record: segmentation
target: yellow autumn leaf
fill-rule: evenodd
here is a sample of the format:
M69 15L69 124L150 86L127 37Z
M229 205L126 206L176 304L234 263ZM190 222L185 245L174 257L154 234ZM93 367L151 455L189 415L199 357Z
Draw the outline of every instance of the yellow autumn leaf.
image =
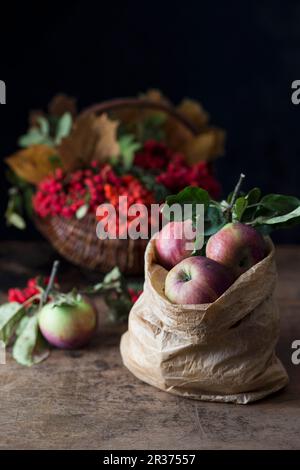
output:
M169 116L164 125L165 136L166 140L166 145L175 151L181 151L181 150L187 142L191 140L194 136L193 132L182 123L172 116Z
M207 113L199 102L189 99L184 99L176 108L178 112L179 112L191 122L194 126L200 132L201 128L207 125L209 118L209 114Z
M117 131L119 123L118 121L109 119L106 113L96 117L93 125L93 129L97 132L98 137L94 151L93 159L103 162L108 161L112 157L117 157L120 152L120 148L117 139Z
M37 184L52 172L53 172L53 164L51 161L51 157L57 156L57 152L52 148L46 145L34 145L26 149L17 152L5 160L8 165L19 177L32 184Z
M188 140L180 149L186 156L187 160L189 164L193 164L201 160L209 161L220 155L224 154L225 134L223 130L216 128L209 128L198 135Z
M164 96L160 90L154 88L148 90L144 93L140 95L141 100L142 99L145 99L151 101L155 103L163 103L161 104L172 106L172 103Z
M94 127L95 119L95 115L91 114L83 114L78 117L73 126L71 133L67 137L63 139L58 147L58 152L61 158L63 168L68 172L79 168L88 163L92 160L98 138L98 133Z

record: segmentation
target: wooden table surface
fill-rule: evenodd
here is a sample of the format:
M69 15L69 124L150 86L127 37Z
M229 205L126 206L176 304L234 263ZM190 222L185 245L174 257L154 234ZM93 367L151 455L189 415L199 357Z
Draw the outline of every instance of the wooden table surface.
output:
M6 365L0 365L0 449L11 449L152 449L300 449L300 366L291 364L292 341L300 338L300 247L283 246L277 248L279 279L277 294L282 320L281 335L278 347L278 354L288 371L291 382L285 390L254 404L248 405L219 404L194 401L174 396L158 390L137 380L122 364L119 349L120 335L127 327L104 324L105 310L100 298L97 302L101 319L99 332L92 342L86 349L69 352L53 350L49 359L39 365L28 368L18 365L9 356ZM47 272L55 256L47 244L36 242L2 242L0 246L1 300L5 300L5 294L9 286L23 286L28 277ZM67 289L75 283L83 284L97 277L63 262L60 277Z

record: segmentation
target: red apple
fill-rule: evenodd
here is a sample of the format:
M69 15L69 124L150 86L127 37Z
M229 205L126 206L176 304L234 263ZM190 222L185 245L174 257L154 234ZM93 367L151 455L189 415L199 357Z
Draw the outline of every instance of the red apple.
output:
M250 226L238 222L227 224L209 239L206 248L206 256L211 259L231 269L236 278L265 257L266 253L266 245L263 236L255 229Z
M184 259L191 256L193 249L193 243L195 240L195 234L192 228L192 220L186 220L183 222L179 221L171 222L165 225L156 237L155 244L157 262L167 269L170 269Z
M214 301L228 289L234 280L232 274L227 268L208 258L200 256L194 256L183 260L172 269L167 275L165 283L165 295L172 303L179 304L197 304L210 303Z

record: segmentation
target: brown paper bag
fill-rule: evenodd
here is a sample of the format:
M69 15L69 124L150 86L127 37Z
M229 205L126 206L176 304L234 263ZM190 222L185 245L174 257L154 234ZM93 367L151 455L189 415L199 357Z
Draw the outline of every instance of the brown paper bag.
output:
M287 373L274 352L279 333L279 314L273 294L276 281L276 269L274 257L274 246L268 238L269 255L241 276L236 281L224 294L211 304L191 305L174 305L164 296L164 284L167 271L155 262L154 239L148 245L145 256L145 277L144 292L130 311L128 331L121 338L121 353L125 366L137 377L147 383L169 392L194 399L245 404L262 398L284 387L288 382Z

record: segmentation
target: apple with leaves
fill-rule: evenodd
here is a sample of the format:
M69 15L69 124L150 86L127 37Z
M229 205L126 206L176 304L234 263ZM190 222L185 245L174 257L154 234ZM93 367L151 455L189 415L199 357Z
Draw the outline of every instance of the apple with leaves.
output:
M211 199L205 190L195 187L187 187L176 195L168 196L163 211L164 215L168 217L174 204L183 206L187 204L192 205L193 209L191 218L194 225L197 218L196 206L201 203L204 208L204 246L201 253L194 253L202 255L204 251L208 257L232 268L235 272L236 276L242 273L266 256L266 248L263 236L268 235L275 230L292 227L300 224L300 199L292 196L277 194L270 194L262 196L260 188L255 187L246 193L241 192L241 185L246 175L241 174L238 182L234 190L226 200L218 201Z
M91 338L96 328L96 313L91 304L84 300L81 295L72 293L68 294L60 294L58 298L43 306L39 314L38 322L41 333L48 342L57 348L70 349L81 347L85 345Z
M200 304L213 302L227 290L233 282L234 278L230 270L215 261L202 256L194 256L183 260L169 271L165 281L165 295L173 304Z

